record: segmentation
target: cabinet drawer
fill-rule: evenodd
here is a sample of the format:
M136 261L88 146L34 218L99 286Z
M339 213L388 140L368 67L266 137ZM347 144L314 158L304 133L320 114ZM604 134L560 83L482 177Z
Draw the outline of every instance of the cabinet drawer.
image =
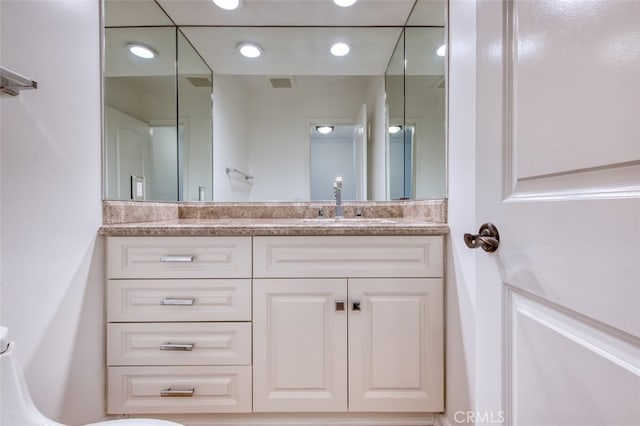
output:
M251 237L108 237L107 242L107 270L108 278L251 278Z
M253 242L254 262L254 277L267 278L292 277L441 277L443 273L443 240L441 236L363 236L359 237L323 236L321 237L255 237Z
M108 367L108 414L197 413L236 412L251 412L251 366L222 366L204 367Z
M251 365L251 323L246 323L112 323L108 325L108 350L107 359L108 365Z
M190 321L251 321L251 279L192 279L190 280L109 280L107 284L107 316L109 322L119 322L162 321L167 322Z

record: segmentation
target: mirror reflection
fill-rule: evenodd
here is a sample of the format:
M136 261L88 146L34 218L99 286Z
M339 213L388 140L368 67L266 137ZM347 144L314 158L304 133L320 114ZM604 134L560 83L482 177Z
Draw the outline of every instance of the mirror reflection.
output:
M444 59L435 53L444 42L444 27L254 27L164 26L156 16L153 24L163 27L135 26L128 11L132 7L150 6L150 2L107 1L108 10L105 35L105 199L249 201L296 201L332 199L332 183L336 176L344 176L344 200L424 199L445 197L445 114ZM157 51L156 64L133 58L126 48L134 40ZM351 54L337 57L329 53L332 42L347 40ZM260 57L244 58L238 48L243 41L256 43ZM322 134L315 129L320 126L332 126L332 133ZM388 130L395 124L402 130L393 134Z
M181 32L175 27L105 28L104 128L105 136L105 195L106 199L167 201L188 200L206 200L211 191L212 128L211 99L212 75L209 68Z
M171 27L153 28L108 28L105 32L104 126L105 140L106 199L160 200L178 200L178 129L177 125L175 64L176 60L176 29ZM148 57L138 56L130 51L131 46L139 49L148 48Z
M399 40L386 72L385 77L389 126L389 135L387 149L387 177L388 193L391 199L424 199L443 198L446 193L446 134L446 99L444 69L444 28L406 27Z

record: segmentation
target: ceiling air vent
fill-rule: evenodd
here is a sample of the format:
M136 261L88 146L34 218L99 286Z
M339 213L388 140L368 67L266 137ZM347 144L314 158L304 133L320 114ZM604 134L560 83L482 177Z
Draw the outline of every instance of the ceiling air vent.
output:
M187 77L187 80L195 87L210 87L212 86L211 82L209 78L203 77Z
M287 89L294 88L295 86L294 82L293 77L269 77L269 81L272 88L277 89Z

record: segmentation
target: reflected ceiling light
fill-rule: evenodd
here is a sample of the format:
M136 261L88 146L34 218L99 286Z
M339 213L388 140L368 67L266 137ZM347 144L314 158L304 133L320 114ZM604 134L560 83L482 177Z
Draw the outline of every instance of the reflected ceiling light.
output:
M325 134L331 133L334 129L334 127L332 126L323 125L321 126L316 126L315 128L318 133Z
M136 56L146 59L151 59L157 56L157 52L153 49L149 47L139 43L129 43L128 46L129 51Z
M344 42L339 42L335 43L331 46L330 51L332 55L340 57L349 54L351 48L349 44Z
M436 54L441 57L444 57L446 53L446 44L442 44L436 51Z
M395 134L401 131L402 130L402 126L400 125L390 125L388 130L390 134Z
M336 5L343 7L348 7L353 5L357 0L333 0Z
M214 3L219 7L226 10L233 10L239 7L240 5L240 0L213 0Z
M245 57L250 58L258 58L262 53L262 48L256 44L247 42L248 43L243 43L239 44L237 48L241 54Z

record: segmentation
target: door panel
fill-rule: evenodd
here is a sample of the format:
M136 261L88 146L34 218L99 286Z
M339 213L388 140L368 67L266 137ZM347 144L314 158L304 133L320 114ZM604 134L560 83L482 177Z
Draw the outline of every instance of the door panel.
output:
M637 138L640 122L624 111L638 111L640 104L637 94L640 89L638 46L638 18L640 14L640 3L632 1L559 2L555 0L539 0L533 1L515 0L509 12L510 32L513 36L511 66L513 81L513 132L516 149L517 177L530 179L551 174L578 172L591 169L615 169L626 163L640 160L640 145ZM640 183L636 174L636 185Z
M539 1L514 1L507 12L509 50L506 57L508 69L506 90L511 103L505 118L512 132L505 139L512 156L506 169L511 171L511 192L520 198L558 197L562 199L597 195L602 197L637 196L640 192L640 145L637 138L640 122L627 112L640 109L640 81L637 77L640 66L638 56L637 18L640 14L640 3L601 1L568 5L552 0Z
M539 425L606 424L622 425L629 424L629 414L638 412L637 406L640 396L638 392L640 365L640 349L633 341L623 335L618 335L589 319L525 294L514 292L510 298L510 311L511 332L507 338L511 340L511 372L510 387L515 391L511 396L513 424L535 426ZM580 386L576 386L576 377L580 382Z
M389 411L434 412L443 411L443 368L442 279L394 279L349 279L349 411ZM359 311L352 306L355 301L360 301Z
M122 199L127 200L131 199L131 176L147 176L150 160L149 156L150 142L150 137L148 124L110 107L105 107L105 114L106 138L105 145L106 167L114 172L106 176L106 192L105 197L109 199Z

